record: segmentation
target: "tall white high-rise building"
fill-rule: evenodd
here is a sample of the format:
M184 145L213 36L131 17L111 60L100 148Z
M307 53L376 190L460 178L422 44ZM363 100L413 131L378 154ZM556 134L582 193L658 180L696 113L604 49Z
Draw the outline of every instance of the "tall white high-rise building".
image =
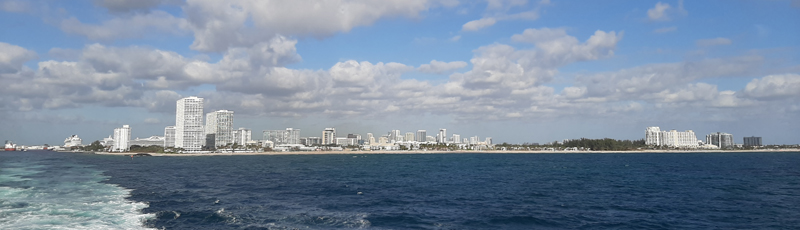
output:
M390 142L398 142L402 141L403 137L400 133L400 130L393 130L389 132L389 138Z
M175 148L181 148L187 151L199 151L205 143L205 138L203 126L203 105L204 99L192 96L177 100L175 134Z
M486 137L485 140L486 145L492 145L492 138L490 137Z
M322 145L332 145L337 143L335 143L336 139L336 133L335 128L325 128L322 132Z
M452 139L453 143L459 144L460 142L461 144L461 140L460 135L456 134L452 134Z
M123 127L114 129L113 140L114 138L114 144L112 150L113 151L118 152L122 152L130 150L131 129L129 125L123 125Z
M175 126L167 126L166 128L165 126L164 137L164 147L175 147L176 134L176 130Z
M426 130L418 130L416 134L417 139L415 140L418 142L427 142L427 137Z
M447 136L446 129L442 128L443 129L440 129L438 134L437 137L437 142L440 143L446 143L447 141Z
M233 132L233 124L234 112L226 110L220 110L212 112L206 114L205 135L214 134L214 146L221 146L229 144L234 143Z
M246 145L247 143L248 142L252 140L252 131L243 127L233 131L234 143L241 145Z
M414 134L413 132L406 132L405 135L404 141L409 142L415 141Z

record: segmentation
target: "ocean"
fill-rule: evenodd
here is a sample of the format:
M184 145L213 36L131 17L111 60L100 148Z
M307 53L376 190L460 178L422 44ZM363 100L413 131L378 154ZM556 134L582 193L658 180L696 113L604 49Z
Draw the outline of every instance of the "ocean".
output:
M0 152L0 229L796 229L800 224L800 153L669 153L647 154L372 154L169 157L130 157L88 154L31 151L27 152Z

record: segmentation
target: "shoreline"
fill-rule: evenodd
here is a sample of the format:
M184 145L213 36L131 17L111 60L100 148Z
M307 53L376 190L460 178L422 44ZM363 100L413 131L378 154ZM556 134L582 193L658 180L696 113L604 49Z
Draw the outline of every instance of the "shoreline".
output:
M276 152L252 152L230 153L146 153L152 156L175 156L179 157L184 156L239 156L262 155L347 155L370 154L617 154L622 153L627 154L650 153L729 153L746 152L750 153L767 152L800 152L800 149L781 149L773 150L768 150L647 150L625 151L511 151L507 150L475 151L468 150L460 151L419 151L415 150L409 151L298 151ZM127 156L137 154L130 152L92 152L98 155L112 155Z

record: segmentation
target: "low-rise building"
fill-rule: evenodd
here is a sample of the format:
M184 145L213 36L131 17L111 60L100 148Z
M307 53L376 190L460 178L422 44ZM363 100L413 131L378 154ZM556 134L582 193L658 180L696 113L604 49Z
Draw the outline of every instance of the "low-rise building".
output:
M136 145L143 147L152 146L159 146L164 147L165 139L165 137L159 136L150 136L152 137L144 138L136 138L133 140L131 140L130 144L131 146Z

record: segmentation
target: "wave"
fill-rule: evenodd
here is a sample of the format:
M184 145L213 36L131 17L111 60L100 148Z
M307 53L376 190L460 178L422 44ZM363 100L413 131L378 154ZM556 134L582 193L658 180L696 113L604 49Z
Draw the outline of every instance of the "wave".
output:
M141 202L132 202L127 199L132 191L112 184L101 183L106 179L101 172L85 166L75 165L36 165L37 161L25 163L5 163L0 166L0 229L149 229L143 225L146 220L153 218L154 214L144 214L140 211L149 205Z

